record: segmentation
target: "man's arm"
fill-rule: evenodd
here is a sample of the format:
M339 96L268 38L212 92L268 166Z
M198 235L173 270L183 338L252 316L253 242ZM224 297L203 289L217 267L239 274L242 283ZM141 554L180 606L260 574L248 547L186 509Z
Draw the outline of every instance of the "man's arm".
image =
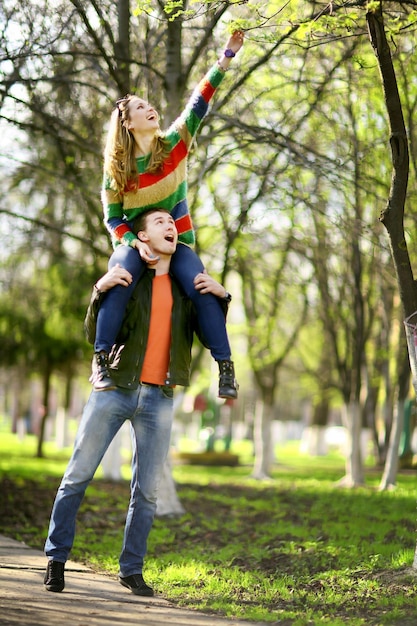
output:
M84 322L84 331L88 342L94 345L96 330L96 324L97 316L101 301L104 293L116 285L128 286L132 281L132 276L128 271L117 264L99 279L94 286Z

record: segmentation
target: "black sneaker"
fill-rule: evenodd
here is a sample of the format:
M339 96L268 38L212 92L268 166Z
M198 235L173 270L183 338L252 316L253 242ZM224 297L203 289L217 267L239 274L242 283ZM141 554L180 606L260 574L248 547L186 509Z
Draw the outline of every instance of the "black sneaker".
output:
M129 588L133 594L141 596L147 596L149 597L154 595L153 589L147 585L144 581L142 574L136 574L126 577L119 577L119 582L125 587Z
M47 590L53 592L62 592L65 586L64 573L65 563L52 560L49 560L48 563L44 579L44 585Z

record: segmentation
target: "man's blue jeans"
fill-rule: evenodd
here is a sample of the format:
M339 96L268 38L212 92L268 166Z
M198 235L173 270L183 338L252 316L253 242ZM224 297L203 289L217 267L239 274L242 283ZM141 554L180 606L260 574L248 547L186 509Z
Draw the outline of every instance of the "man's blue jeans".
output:
M126 520L122 550L119 561L121 577L125 577L142 572L143 563L146 552L148 535L151 529L156 509L157 491L170 443L173 409L173 392L172 388L142 385L135 391L121 389L106 391L92 392L84 410L77 434L72 455L55 498L44 553L51 559L62 562L66 562L74 541L76 516L85 492L110 443L126 419L131 420L133 449L132 464L131 496Z

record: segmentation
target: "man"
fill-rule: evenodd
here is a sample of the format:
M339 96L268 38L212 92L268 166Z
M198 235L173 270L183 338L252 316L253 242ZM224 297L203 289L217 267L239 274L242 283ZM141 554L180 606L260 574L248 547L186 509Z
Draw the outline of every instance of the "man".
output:
M74 541L76 515L86 490L107 448L126 419L131 421L133 443L131 495L126 521L122 549L119 561L119 582L137 595L152 596L154 591L143 581L142 570L147 544L155 513L158 486L169 447L173 414L173 389L176 385L187 386L189 381L193 332L198 332L195 313L191 301L185 297L169 274L170 261L177 244L177 233L174 221L168 211L152 209L142 215L138 228L138 238L147 244L158 259L139 281L127 308L122 328L110 355L110 366L116 387L103 393L93 390L84 409L74 445L74 449L54 502L45 549L48 562L44 582L47 591L60 592L64 589L64 567ZM85 325L89 341L93 339L97 310L107 290L117 284L128 285L132 279L128 271L116 265L96 283L87 313ZM204 293L212 293L224 301L224 310L227 311L227 294L224 288L206 273L200 273L195 280L196 289Z

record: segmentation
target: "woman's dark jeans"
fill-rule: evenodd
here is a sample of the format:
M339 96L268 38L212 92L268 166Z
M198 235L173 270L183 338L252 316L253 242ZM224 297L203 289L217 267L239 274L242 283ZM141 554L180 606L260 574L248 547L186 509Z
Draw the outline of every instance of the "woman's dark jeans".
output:
M177 249L171 260L170 271L195 306L202 335L210 349L211 354L215 360L228 360L232 357L227 334L224 313L217 297L212 294L202 294L196 289L193 282L196 275L203 271L204 267L200 259L192 249L184 244L178 244ZM123 320L125 309L134 289L146 266L141 258L137 249L120 244L109 259L109 269L118 264L128 270L133 277L133 281L128 287L117 285L108 291L101 304L98 314L94 348L96 352L103 351L109 353L115 342Z

